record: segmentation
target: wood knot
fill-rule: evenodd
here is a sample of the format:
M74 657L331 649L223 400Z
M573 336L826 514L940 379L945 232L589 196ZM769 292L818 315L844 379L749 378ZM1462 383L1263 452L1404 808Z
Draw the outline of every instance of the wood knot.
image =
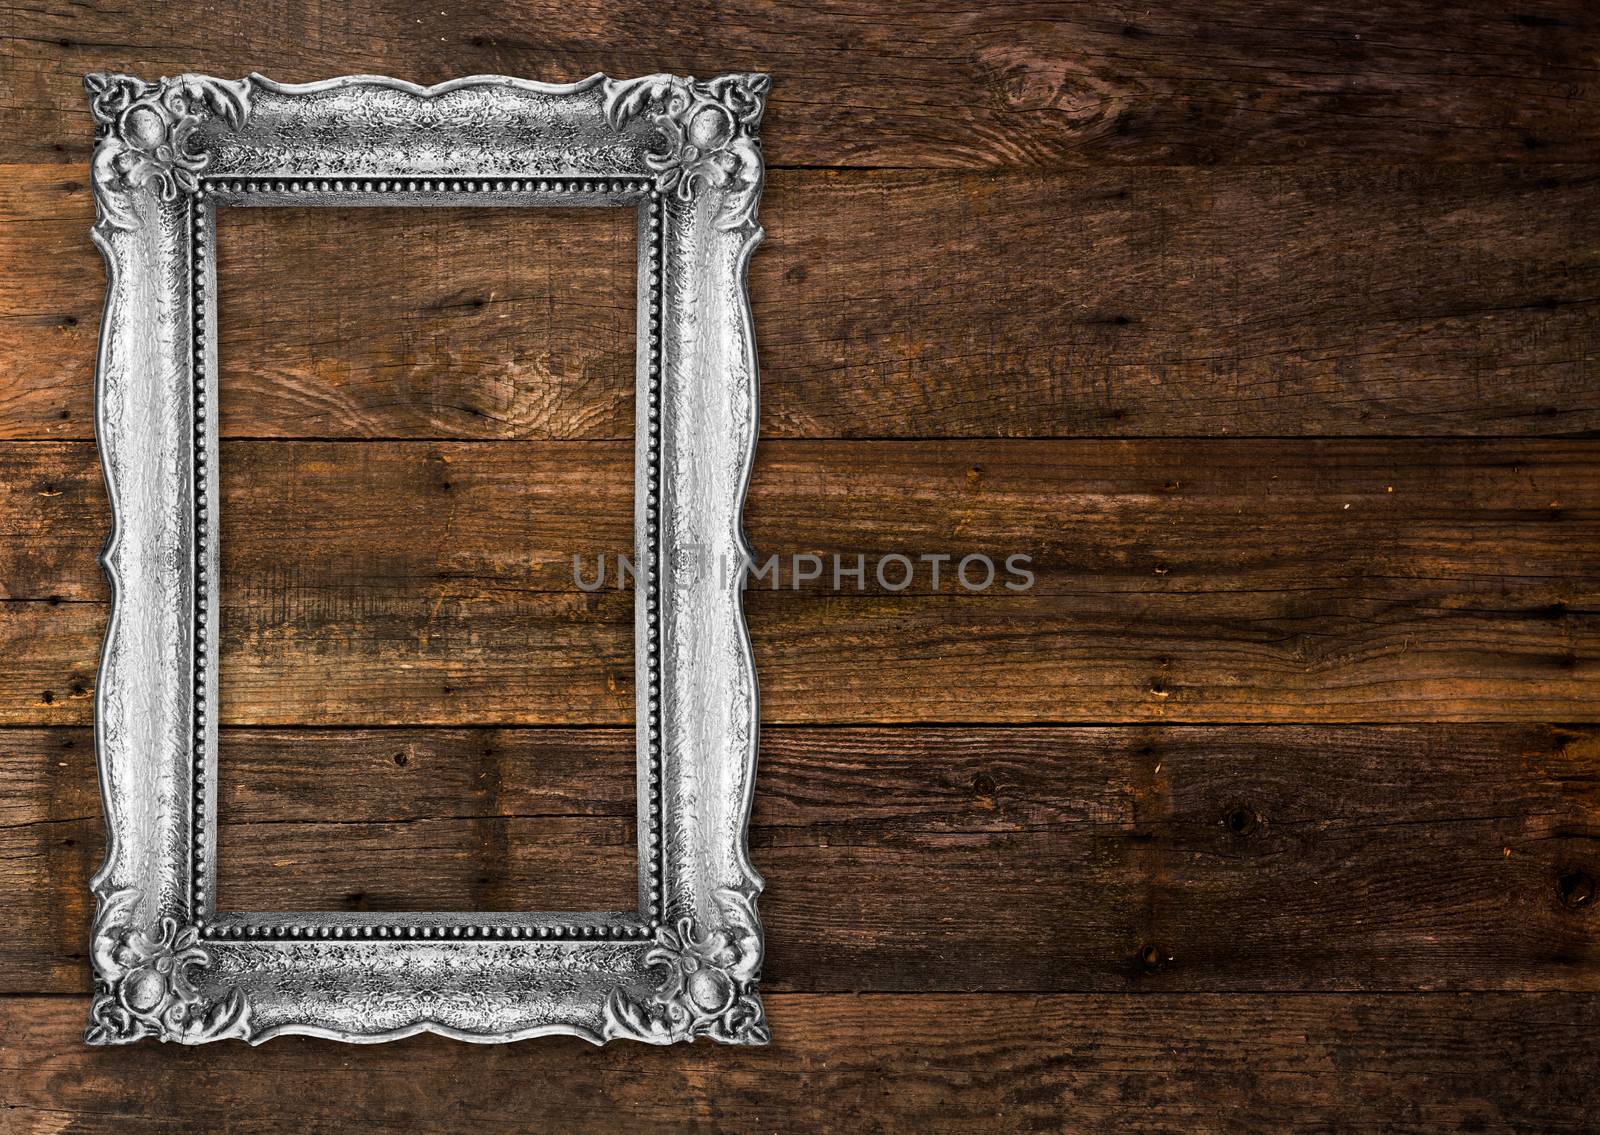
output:
M1035 25L1041 34L1031 35L1027 26L1016 28L1016 39L987 47L978 53L976 61L990 87L1010 111L1050 111L1061 115L1072 128L1088 133L1104 133L1124 114L1126 97L1114 79L1091 69L1082 53L1068 50L1053 52L1038 50L1058 33L1049 25Z
M1252 809L1242 804L1235 804L1225 809L1222 820L1223 824L1232 835L1241 838L1246 838L1260 829L1260 817Z
M1568 869L1559 873L1556 882L1558 898L1563 905L1573 910L1589 906L1593 901L1595 892L1595 881L1588 872L1578 869Z

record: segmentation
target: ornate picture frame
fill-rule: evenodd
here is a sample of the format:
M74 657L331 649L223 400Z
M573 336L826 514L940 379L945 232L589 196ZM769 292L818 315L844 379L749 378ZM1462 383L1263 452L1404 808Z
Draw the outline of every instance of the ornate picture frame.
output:
M599 74L565 86L483 75L429 87L362 75L302 85L186 74L152 83L116 73L85 77L98 138L92 161L96 242L106 258L108 282L97 367L96 429L114 520L102 561L114 595L95 697L96 746L108 834L107 858L90 885L99 904L90 942L96 980L87 1042L250 1040L294 1033L375 1042L427 1031L486 1043L556 1033L663 1043L706 1037L732 1044L769 1039L757 985L764 944L754 902L762 885L745 848L757 745L757 686L742 609L741 572L702 571L702 564L749 562L741 515L757 432L757 360L746 287L747 261L763 234L754 217L765 174L758 134L769 79L743 72L703 81L661 74L621 82ZM241 913L216 910L218 496L216 210L277 205L618 206L639 214L635 511L639 910L595 913Z

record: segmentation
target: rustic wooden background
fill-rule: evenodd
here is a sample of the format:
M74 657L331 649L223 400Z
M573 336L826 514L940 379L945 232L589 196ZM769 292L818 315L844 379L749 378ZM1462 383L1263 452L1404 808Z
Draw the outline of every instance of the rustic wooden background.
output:
M1594 1131L1599 1124L1600 878L1600 9L1577 0L1307 4L1297 0L985 5L446 3L114 4L0 4L0 886L0 1128L7 1131L728 1130ZM104 273L88 238L90 129L78 76L92 69L305 79L372 71L430 83L459 75L772 71L765 244L751 282L763 365L762 439L747 521L761 552L1028 552L1038 579L1031 592L755 592L749 603L766 719L752 849L768 883L770 1049L591 1047L566 1038L484 1049L430 1037L366 1048L288 1037L260 1047L85 1049L87 879L103 852L89 716L108 593L94 562L109 522L91 438L91 377ZM521 905L528 894L600 904L628 886L630 645L625 597L577 593L564 567L573 544L627 546L630 322L629 234L603 211L534 219L452 210L423 220L387 212L229 216L224 242L224 887L244 905L294 896L353 909Z

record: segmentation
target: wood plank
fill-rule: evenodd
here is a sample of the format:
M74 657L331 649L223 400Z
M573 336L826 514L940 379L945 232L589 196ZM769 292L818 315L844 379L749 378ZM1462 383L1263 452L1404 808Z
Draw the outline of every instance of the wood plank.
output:
M513 4L484 0L446 7L368 0L328 13L294 4L219 5L198 18L191 6L166 1L141 5L136 18L117 8L12 6L0 64L0 104L8 108L0 143L28 160L83 159L91 140L79 78L86 71L120 69L151 77L197 70L228 77L260 70L281 81L304 82L352 72L393 74L424 83L489 72L568 82L600 69L622 77L662 70L708 75L732 69L766 69L776 77L763 140L778 165L1003 166L1085 163L1276 165L1318 158L1550 162L1593 158L1600 104L1592 63L1600 47L1600 24L1592 8L1574 0L1543 0L1511 11L1488 0L1409 0L1376 8L1191 0L1134 11L1104 3L1032 2L1016 6L900 4L867 12L838 0L795 8L747 0L732 5L701 0L673 7L671 19L639 0L598 10L551 2Z
M507 721L631 724L634 714L633 593L614 588L586 593L575 584L573 555L629 554L633 539L633 444L453 443L292 444L255 442L226 444L221 465L223 516L221 699L238 706L278 703L285 655L302 657L305 694L279 725L399 721L483 724L510 710ZM349 702L350 679L365 671L361 710ZM541 707L509 710L513 701L535 699Z
M1598 432L1600 171L1590 164L1530 172L1509 166L1378 168L1342 165L1298 170L1089 169L1042 175L774 172L763 207L769 239L753 261L751 290L762 362L762 435L770 438L1023 436L1563 435ZM228 436L624 438L631 432L631 272L621 258L627 242L595 214L532 214L512 227L485 211L449 210L412 243L390 210L225 210L221 289L222 427ZM103 288L99 257L86 239L92 208L81 169L22 165L0 169L0 352L13 369L0 387L0 437L90 437L92 368Z
M631 437L633 433L636 299L634 209L235 209L220 210L218 239L219 312L219 377L223 433L320 434L323 420L343 421L355 436Z
M1592 567L1600 547L1600 469L1587 442L1337 442L763 443L747 523L761 557L782 556L781 591L760 580L746 598L769 722L1579 720L1591 713L1600 673L1600 600ZM571 558L628 549L626 443L238 443L224 444L222 721L231 724L626 724L632 720L632 595L576 588ZM0 570L10 601L0 603L0 721L11 724L86 723L106 598L93 559L106 527L98 475L83 443L31 443L0 450L0 533ZM937 590L925 561L902 592L893 561L875 578L881 557L948 555ZM961 586L953 565L974 554L996 561L995 582L979 593ZM848 570L863 556L865 588L830 589L832 555ZM823 556L822 578L792 591L797 555ZM1012 554L1030 555L1031 589L1003 567Z
M231 1042L178 1050L149 1043L106 1052L79 1043L86 1002L80 998L0 998L0 1105L17 1132L297 1132L315 1128L331 1114L359 1116L363 1131L407 1133L441 1127L516 1133L536 1129L606 1132L637 1126L674 1131L909 1130L938 1132L1072 1130L1158 1132L1378 1131L1432 1135L1442 1131L1589 1132L1600 1119L1589 1074L1600 998L1553 995L1277 996L776 996L766 999L775 1043L751 1051L698 1044L689 1052L619 1042L598 1051L573 1037L482 1048L431 1036L371 1047L289 1036L255 1049Z
M603 820L542 816L532 818L494 814L459 819L427 817L402 822L276 821L247 825L219 824L218 908L230 911L355 910L360 911L621 911L638 909L636 836L633 819ZM314 751L304 750L301 759L315 760Z
M1164 991L1528 989L1600 990L1600 923L1592 893L1600 873L1600 729L1538 726L1288 727L773 729L765 730L750 843L768 886L761 905L768 932L767 986L790 991ZM515 894L517 843L536 839L551 875L570 870L579 881L617 850L631 810L624 730L227 731L222 757L222 857L247 899L281 894L285 874L338 909L370 909L399 894L425 908L470 898L499 903ZM0 730L0 893L13 895L12 931L0 946L4 991L83 992L89 880L103 851L90 738L85 730ZM572 796L589 777L595 792L579 806Z
M225 911L350 910L385 911L625 910L638 907L633 730L472 730L454 731L223 731L218 752L224 788L219 798L218 899Z

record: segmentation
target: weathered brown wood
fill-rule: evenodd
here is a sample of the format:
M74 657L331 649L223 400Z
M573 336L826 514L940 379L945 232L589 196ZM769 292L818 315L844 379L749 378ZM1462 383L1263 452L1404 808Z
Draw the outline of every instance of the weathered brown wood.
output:
M365 1131L406 1133L452 1126L485 1132L658 1130L783 1131L813 1130L1234 1132L1277 1135L1290 1130L1391 1132L1492 1131L1582 1135L1600 1122L1588 1069L1600 1020L1600 997L1526 994L1375 996L817 996L778 994L767 998L774 1044L743 1051L698 1045L689 1053L622 1042L599 1050L571 1037L487 1049L430 1036L370 1047L288 1036L254 1049L231 1043L181 1050L151 1044L100 1052L78 1043L87 1004L83 998L0 998L0 1107L15 1132L296 1132L316 1129L334 1116Z
M1093 169L1045 175L773 173L762 210L770 238L753 261L751 288L762 360L764 437L1483 435L1555 435L1600 431L1596 261L1600 177L1592 164L1531 173L1514 167L1325 167L1271 171ZM496 211L260 210L225 210L221 271L222 427L228 436L625 438L631 435L631 274L623 214L531 211L511 225ZM15 165L0 173L0 352L9 369L0 389L0 437L90 437L91 378L103 283L82 169Z
M219 905L226 910L625 910L638 906L635 818L635 763L633 730L470 730L449 731L223 731L218 752L221 775L217 868Z
M1594 564L1600 545L1600 472L1586 443L1345 441L1289 442L771 443L763 444L746 515L759 554L783 556L782 592L761 581L746 596L769 722L1575 720L1592 712L1600 634ZM224 444L222 721L232 724L623 724L632 720L632 595L611 588L585 594L572 580L572 557L629 549L627 443L239 443ZM105 600L93 556L105 530L100 480L84 443L31 443L3 451L0 527L23 536L0 544L0 579L17 581L0 607L0 720L16 725L86 722ZM966 591L944 563L937 592L925 563L904 592L887 591L874 577L879 556L990 555L999 570L988 591ZM866 556L866 589L824 594L836 552L847 569ZM790 591L795 554L823 555L822 580ZM1031 556L1032 589L1008 591L1005 558Z
M254 825L219 824L218 904L223 910L492 911L620 911L638 908L636 840L633 819L602 820L543 816L531 819L493 815L460 819L421 818L404 823L276 822ZM314 750L306 750L301 759L315 760Z
M632 729L509 728L419 729L232 729L222 730L219 757L224 778L219 804L221 822L240 827L338 820L351 823L407 823L427 819L461 821L488 818L632 819L636 805L636 756ZM76 738L71 730L61 732L62 743Z
M11 6L0 64L0 104L7 108L0 145L31 161L82 158L91 140L79 77L88 70L121 69L149 77L198 70L226 76L261 70L282 81L308 81L351 72L388 73L427 83L486 71L568 82L600 69L622 77L660 69L704 75L735 69L764 69L776 76L765 137L772 161L781 165L1003 166L1084 163L1278 164L1317 158L1544 162L1593 159L1600 103L1592 62L1600 46L1600 26L1590 6L1545 1L1513 10L1486 0L1407 0L1378 8L1196 0L1135 10L1062 1L999 5L898 4L868 13L838 1L796 7L758 2L676 4L670 15L643 1L591 10L557 2L432 5L376 0L344 7L337 20L301 5L224 5L203 10L171 1L142 5L135 17L118 8Z
M1548 437L1595 435L1600 9L1568 0L1327 6L1190 0L1132 11L1090 2L949 6L468 4L362 0L342 6L34 5L0 9L0 159L0 197L0 712L0 724L87 723L106 601L94 559L109 523L91 447L90 385L104 274L90 243L84 70L266 72L286 81L378 70L425 82L490 71L545 77L761 67L774 72L762 248L750 283L763 366L763 438L748 524L762 552L1028 552L1038 581L1027 595L906 592L750 595L766 717L831 727L766 729L751 842L766 880L772 1049L601 1049L559 1040L484 1050L428 1037L369 1049L309 1041L92 1052L82 1045L90 877L103 848L88 730L0 728L0 991L55 995L0 998L0 1131L719 1129L1589 1132L1600 1127L1591 1077L1600 985L1598 735L1595 717L1597 506L1594 441L946 444L937 438ZM571 445L420 447L229 447L229 569L227 713L235 720L624 721L632 703L625 601L576 593L559 570L572 542L626 544L630 272L621 215L407 217L251 213L226 217L223 428L232 436L570 441ZM248 903L322 894L332 907L511 905L561 880L622 878L632 815L630 729L224 729L223 882ZM1275 720L1266 726L853 728L842 722ZM905 438L910 444L802 445L828 438ZM1419 726L1307 725L1413 719Z
M770 729L765 732L750 845L767 883L768 985L790 991L910 991L1600 989L1600 925L1591 894L1600 873L1600 732L1543 726L1153 727L1050 729ZM515 904L537 854L541 878L621 864L632 810L626 730L225 731L223 739L221 861L246 909L295 893L325 896L331 909ZM90 738L85 730L4 730L0 780L0 892L14 897L0 964L6 991L86 989L87 880L103 851Z
M223 522L221 700L241 706L276 702L287 675L278 661L291 653L307 692L285 724L397 721L482 724L496 721L629 724L634 716L633 593L613 588L586 593L575 582L573 555L630 554L633 543L633 454L631 444L319 444L229 443L222 459ZM367 676L355 710L348 680L323 684L342 657ZM511 710L513 702L538 700L546 709ZM395 696L412 704L396 715ZM293 500L293 509L274 508L273 501Z
M219 292L231 301L219 304L220 428L226 434L318 435L320 421L345 421L358 436L632 437L637 293L634 209L304 209L232 208L219 213ZM306 268L312 278L338 282L333 289L306 285Z

